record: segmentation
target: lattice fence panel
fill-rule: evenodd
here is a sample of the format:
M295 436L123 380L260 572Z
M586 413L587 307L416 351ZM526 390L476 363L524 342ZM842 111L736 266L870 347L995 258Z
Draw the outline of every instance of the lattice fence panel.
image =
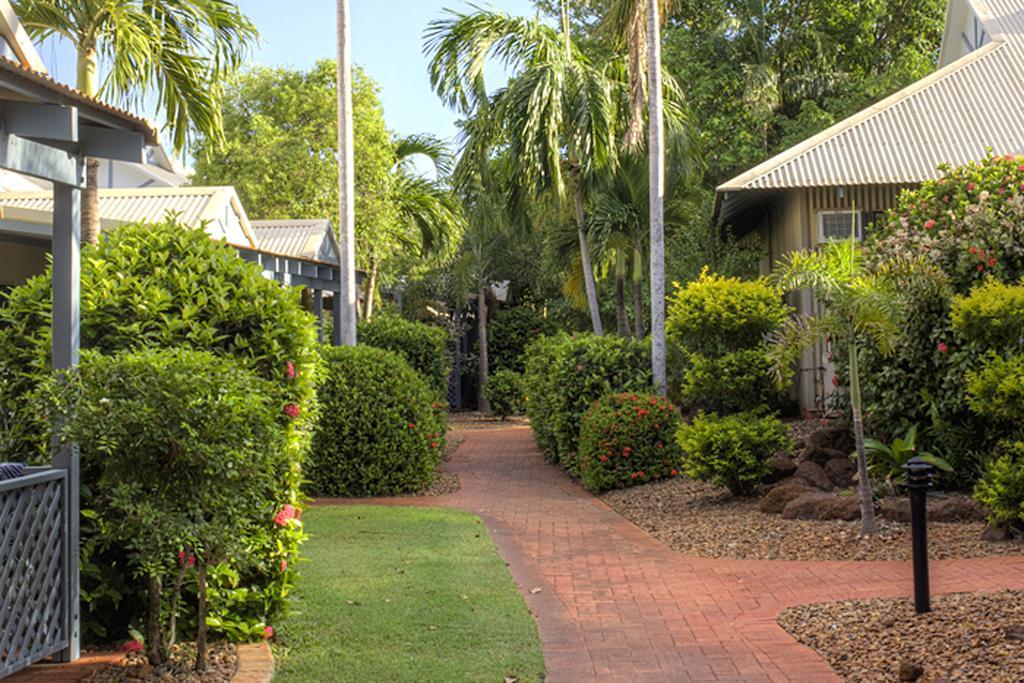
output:
M64 618L65 564L65 482L63 470L54 470L45 473L3 483L0 489L0 678L58 652L66 647L68 642Z

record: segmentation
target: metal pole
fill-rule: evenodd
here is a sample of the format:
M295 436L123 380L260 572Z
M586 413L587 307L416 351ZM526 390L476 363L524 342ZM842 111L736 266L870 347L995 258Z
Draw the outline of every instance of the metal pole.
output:
M932 482L932 466L918 457L914 457L903 466L907 474L907 485L909 492L911 512L912 552L915 610L919 614L931 611L928 559L927 526L927 494Z
M313 310L317 323L317 337L318 343L323 344L323 291L318 289L313 291Z

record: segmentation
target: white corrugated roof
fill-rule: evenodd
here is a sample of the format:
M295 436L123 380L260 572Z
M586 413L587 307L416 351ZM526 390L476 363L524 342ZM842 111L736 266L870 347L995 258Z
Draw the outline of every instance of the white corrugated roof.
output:
M277 254L319 260L330 260L336 257L337 251L334 245L334 236L330 221L325 219L312 219L308 220L275 220L255 221L251 224L259 249Z
M999 154L1024 152L1024 0L967 0L991 38L986 44L884 100L719 186L720 215L725 220L736 213L746 191L766 191L789 188L881 184L911 184L938 177L937 165L946 162L958 165L984 157L989 147Z

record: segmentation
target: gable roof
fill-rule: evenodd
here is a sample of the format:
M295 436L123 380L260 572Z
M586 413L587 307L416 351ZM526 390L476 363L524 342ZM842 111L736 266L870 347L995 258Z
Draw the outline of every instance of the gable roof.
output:
M882 101L812 137L717 187L716 214L726 223L750 203L750 197L741 196L749 191L768 192L789 188L918 183L938 176L937 166L945 162L959 165L983 157L990 147L1000 154L1024 152L1024 25L1024 0L966 0L988 33L989 42ZM947 22L952 17L954 4L965 0L950 0Z
M253 221L252 226L257 246L261 250L281 255L317 260L335 260L339 251L333 229L328 219L310 219L308 220L275 220Z

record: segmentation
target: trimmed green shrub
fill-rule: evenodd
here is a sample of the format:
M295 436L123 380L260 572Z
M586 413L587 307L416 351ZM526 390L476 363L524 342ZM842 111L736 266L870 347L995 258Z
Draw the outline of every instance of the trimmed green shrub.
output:
M609 393L625 391L649 391L652 383L649 344L645 341L610 336L600 337L590 334L569 335L563 334L538 338L527 347L525 381L527 412L538 443L548 459L570 470L575 470L581 418L594 401Z
M519 373L505 369L496 372L490 376L484 387L484 393L490 404L492 411L504 420L513 415L521 415L524 411L525 403L524 399L523 378Z
M578 471L583 485L588 489L596 492L638 484L676 475L681 466L679 449L673 438L680 419L669 400L647 393L622 392L606 395L592 405L584 415L581 424Z
M488 325L487 336L490 367L492 372L506 369L521 373L525 370L524 352L528 344L539 336L551 334L555 331L554 324L539 311L531 306L522 305L500 311Z
M972 289L969 295L955 297L952 303L951 318L954 329L966 339L993 351L1020 352L1024 338L1024 284L1011 285L994 280L989 280Z
M102 545L119 547L127 556L135 594L148 589L151 597L179 607L179 623L197 624L196 599L180 602L182 583L192 564L179 563L179 557L192 556L198 568L230 563L234 571L286 573L303 536L299 522L275 534L274 519L291 493L288 485L292 464L286 448L286 426L298 415L295 404L280 404L278 388L247 370L238 361L205 352L179 349L152 349L106 356L86 351L78 369L48 383L46 390L55 408L66 416L61 437L80 446L83 480L89 482L87 496L90 522L104 528ZM228 620L245 628L233 634L243 639L262 637L267 612L234 613L212 590L209 615L215 623ZM160 614L147 627L147 646L159 648Z
M1024 355L1019 355L1006 359L993 355L987 358L980 369L976 371L968 371L966 377L968 402L971 408L976 414L994 421L1008 423L1014 428L1020 429L1020 422L1024 414Z
M420 490L432 483L444 446L445 414L433 388L397 353L368 346L328 348L324 349L325 375L319 394L322 413L314 435L308 473L310 493L319 496L371 496L390 495Z
M359 323L357 332L359 343L396 352L406 360L414 370L422 376L438 396L446 396L451 370L451 364L448 351L448 335L444 329L423 323L409 321L397 315L388 314L378 316L367 322Z
M304 459L317 412L314 392L318 364L315 319L301 308L299 289L289 289L264 278L260 268L239 258L233 249L171 219L155 225L127 225L103 233L99 245L83 248L81 276L81 341L83 348L109 355L126 350L179 347L208 351L219 357L232 358L266 381L275 404L300 406L298 417L281 427L287 434L281 455L289 460L275 491L274 504L298 506ZM0 376L4 381L7 428L0 440L8 450L7 458L37 461L49 459L49 417L30 399L50 373L51 317L51 275L49 271L10 291L0 308ZM132 583L125 571L121 546L107 544L105 528L82 516L83 571L82 582L84 628L105 640L122 633L129 623L139 621L145 607L125 593ZM284 607L296 573L268 560L245 570L230 563L211 569L211 581L223 576L223 583L211 587L235 601L230 613L221 612L225 624L236 618L240 624L273 619ZM270 522L252 555L294 557L298 551L298 536ZM81 480L86 494L96 485L88 469ZM84 496L83 508L91 502Z
M739 412L777 403L778 390L771 374L771 363L763 347L734 351L717 357L709 357L697 354L689 356L689 366L683 374L682 384L679 390L680 399L685 405L698 407L704 410L721 413Z
M750 495L757 484L770 472L769 458L776 453L792 449L793 443L784 424L776 417L755 412L748 412L722 417L712 413L699 413L690 424L682 424L677 431L677 441L683 451L683 471L690 477L725 487L734 495Z
M1024 521L1024 442L1014 442L1003 446L1001 454L991 461L982 477L977 483L974 490L974 498L989 510L989 523L999 526L1018 525Z
M698 279L676 290L669 298L666 325L668 339L688 352L714 357L732 351L751 348L761 344L765 335L781 326L792 310L783 302L780 293L763 280L744 281L737 278L725 278L712 274L705 270Z

